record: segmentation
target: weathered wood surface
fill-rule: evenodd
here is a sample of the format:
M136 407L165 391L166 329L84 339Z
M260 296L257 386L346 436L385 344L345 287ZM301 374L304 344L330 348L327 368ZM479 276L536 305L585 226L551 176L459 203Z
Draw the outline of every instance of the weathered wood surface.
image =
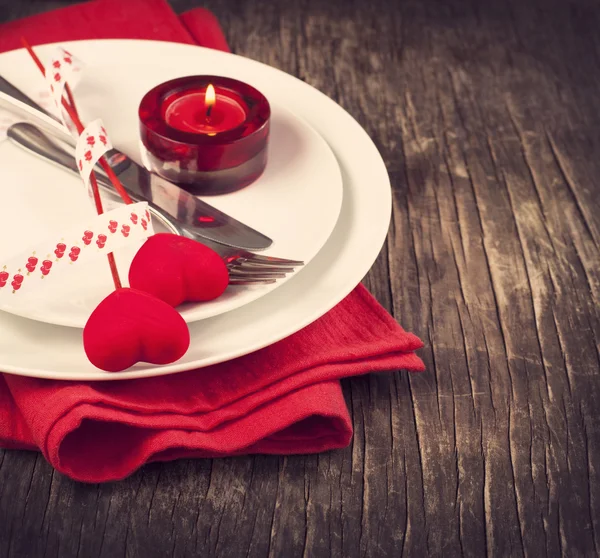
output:
M185 461L151 465L121 483L93 486L77 484L53 472L40 455L0 450L0 558L7 556L233 556L476 556L598 556L600 549L600 3L592 1L518 0L498 2L457 0L293 1L207 0L203 4L219 15L234 51L295 74L334 98L366 128L384 156L394 187L394 216L386 247L364 282L404 326L424 338L427 373L410 377L401 372L352 379L344 384L356 431L351 448L317 456L267 457ZM68 4L64 2L0 2L0 20ZM197 4L190 0L172 1L180 12Z

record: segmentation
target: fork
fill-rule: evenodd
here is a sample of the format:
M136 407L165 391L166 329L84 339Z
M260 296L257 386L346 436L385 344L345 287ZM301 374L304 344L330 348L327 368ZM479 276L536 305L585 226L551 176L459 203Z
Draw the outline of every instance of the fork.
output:
M293 272L295 268L305 264L301 261L274 257L256 254L242 249L226 246L203 238L202 240L195 239L217 252L225 262L229 270L230 280L229 285L246 285L269 284L275 283L279 279L285 278L287 274Z
M149 201L148 210L172 233L190 238L211 248L223 258L229 270L230 280L229 285L248 285L271 284L295 271L295 268L304 265L302 261L259 255L243 249L227 246L196 235L193 230L184 227L167 213ZM20 142L21 135L12 134L11 130L26 124L15 124L8 129L8 136L18 145L42 159L78 174L75 158L55 142L51 141L42 131L27 123L27 128L44 138L45 149ZM112 198L121 201L111 182L103 173L97 172L96 176L100 188Z

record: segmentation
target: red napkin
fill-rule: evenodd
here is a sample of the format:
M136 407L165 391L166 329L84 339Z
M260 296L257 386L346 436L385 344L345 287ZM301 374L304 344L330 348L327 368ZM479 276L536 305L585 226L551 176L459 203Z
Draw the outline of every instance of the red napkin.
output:
M229 51L226 40L214 15L207 10L199 8L182 15L180 20L165 0L97 0L7 23L1 26L0 41L0 52L21 48L20 37L25 36L33 45L72 40L121 38L134 39L146 39L195 44L225 51Z
M338 379L365 373L400 369L423 371L423 362L412 352L423 345L417 337L404 331L360 284L348 297L320 319L299 332L267 348L229 362L189 372L141 380L84 383L41 380L0 374L0 445L4 448L39 449L55 468L70 477L85 482L101 482L122 479L147 462L196 457L209 457L255 453L294 454L316 452L347 446L352 436L352 425ZM193 43L228 50L215 16L201 8L177 17L164 0L97 0L4 25L0 31L0 50L18 48L22 34L35 44L85 38L142 38Z

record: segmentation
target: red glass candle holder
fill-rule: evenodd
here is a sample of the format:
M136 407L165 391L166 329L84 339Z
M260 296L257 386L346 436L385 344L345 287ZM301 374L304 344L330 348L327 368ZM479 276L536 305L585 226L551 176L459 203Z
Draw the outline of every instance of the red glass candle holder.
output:
M257 89L235 79L207 75L178 78L158 85L143 96L139 109L140 129L144 162L152 171L196 195L221 194L238 190L254 182L263 172L267 162L267 150L270 121L270 107L266 98ZM211 96L210 84L214 89L214 102Z

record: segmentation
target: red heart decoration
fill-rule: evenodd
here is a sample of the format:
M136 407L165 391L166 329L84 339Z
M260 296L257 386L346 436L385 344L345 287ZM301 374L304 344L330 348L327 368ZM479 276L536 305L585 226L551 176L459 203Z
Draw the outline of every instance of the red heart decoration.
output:
M125 225L122 225L121 233L122 233L124 237L128 237L129 235L130 230L130 226L123 224Z
M122 288L114 291L102 301L89 317L83 332L83 343L86 354L91 363L104 371L115 372L124 370L139 362L146 362L154 364L165 364L173 362L182 357L189 347L190 337L187 325L179 313L166 303L146 293L131 288Z
M215 251L191 239L168 233L160 233L149 238L135 255L129 271L129 282L131 287L151 294L174 307L185 301L207 301L219 297L227 288L229 281L229 274L225 263Z

